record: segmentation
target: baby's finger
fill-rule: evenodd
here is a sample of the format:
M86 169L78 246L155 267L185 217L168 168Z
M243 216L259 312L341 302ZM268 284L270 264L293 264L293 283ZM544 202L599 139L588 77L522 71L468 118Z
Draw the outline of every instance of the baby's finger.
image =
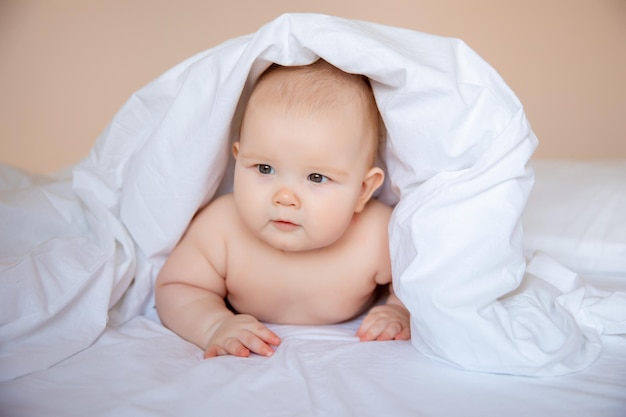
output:
M401 332L396 335L395 335L394 339L397 340L410 340L411 336L411 331L410 326L406 326L408 327L404 327Z
M204 355L204 359L220 356L226 355L228 354L225 349L218 345L215 344L210 346L205 350Z
M274 349L263 339L256 333L247 332L242 335L240 339L240 343L251 352L255 353L262 356L270 356L274 354ZM277 336L270 331L271 334L277 338ZM270 336L269 339L274 340L274 338ZM280 339L277 340L280 342Z
M371 341L376 340L379 335L383 332L386 326L385 322L380 320L364 321L359 329L358 328L357 335L361 341Z
M280 338L263 323L259 321L252 316L243 314L237 315L236 319L240 321L241 325L241 330L251 333L255 335L262 340L268 344L274 346L278 346L281 342ZM239 339L246 344L243 338L244 336L240 334Z
M371 324L369 321L364 320L361 324L357 330L356 334L357 338L358 336L363 342L366 335Z
M204 353L203 358L206 359L218 356L220 355L219 351L219 347L215 345L211 345L206 349Z
M374 315L370 313L365 316L362 321L356 333L358 337L365 334L372 324L376 322L376 320L375 315Z
M266 326L261 324L262 325L255 333L258 337L268 344L272 346L278 346L281 342L281 338L277 335Z
M245 347L242 343L235 339L228 339L225 344L228 346L224 347L217 345L212 345L205 351L204 356L205 359L213 357L221 356L230 355L241 357L248 357L250 354L250 350Z
M386 325L376 338L376 340L381 341L386 341L393 340L397 334L399 334L402 330L402 325L398 322L387 322Z

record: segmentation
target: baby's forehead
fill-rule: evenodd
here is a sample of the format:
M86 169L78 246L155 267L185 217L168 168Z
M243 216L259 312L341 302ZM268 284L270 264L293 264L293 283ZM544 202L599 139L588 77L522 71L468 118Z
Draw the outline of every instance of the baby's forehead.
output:
M371 160L375 161L381 138L381 123L379 113L369 81L364 76L347 73L321 60L311 65L298 67L289 67L273 66L261 76L254 87L248 105L266 106L271 105L282 107L285 112L293 112L314 117L324 117L330 114L340 114L347 119L357 119L362 121L364 128L372 131L364 133L371 144Z
M344 106L352 108L367 105L368 100L373 100L372 92L368 82L360 75L347 73L329 64L318 61L308 66L290 67L273 67L261 76L254 87L252 95L258 99L285 102L291 107L298 106L304 106L313 110L322 108Z

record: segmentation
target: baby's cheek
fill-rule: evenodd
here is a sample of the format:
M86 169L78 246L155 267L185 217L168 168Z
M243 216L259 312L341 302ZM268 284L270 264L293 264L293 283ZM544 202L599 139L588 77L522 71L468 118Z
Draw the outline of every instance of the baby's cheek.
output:
M318 235L318 240L323 240L325 244L322 246L327 246L334 243L342 237L348 229L352 216L342 215L338 212L329 211L324 217L314 229Z

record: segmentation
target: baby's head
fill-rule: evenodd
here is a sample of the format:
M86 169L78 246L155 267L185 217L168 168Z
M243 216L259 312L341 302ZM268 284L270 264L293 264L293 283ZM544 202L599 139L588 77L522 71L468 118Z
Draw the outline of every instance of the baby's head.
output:
M384 131L382 122L368 78L362 75L347 73L335 67L324 60L320 59L312 64L304 66L280 66L276 64L272 65L261 75L256 84L249 102L248 106L270 101L274 104L281 105L285 112L294 112L304 115L314 115L322 117L330 112L339 111L350 111L351 116L359 118L362 122L365 135L360 138L363 148L368 151L368 159L370 166L374 165L379 148L384 139Z
M382 183L384 176L382 169L374 166L382 130L379 114L369 82L364 76L346 73L321 60L308 66L292 67L272 66L262 75L254 88L243 117L239 141L234 144L233 151L236 158L234 189L236 206L242 220L258 237L277 248L289 251L316 249L330 245L339 239L349 227L353 214L361 211L373 193Z

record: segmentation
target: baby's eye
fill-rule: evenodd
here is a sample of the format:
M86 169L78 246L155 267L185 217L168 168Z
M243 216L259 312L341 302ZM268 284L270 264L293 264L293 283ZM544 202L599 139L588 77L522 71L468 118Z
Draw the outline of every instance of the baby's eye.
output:
M323 183L328 181L330 179L329 178L321 174L317 173L316 173L309 174L308 179L308 180L315 183Z
M275 173L274 169L272 166L265 164L258 164L257 167L258 172L265 175L270 175Z

